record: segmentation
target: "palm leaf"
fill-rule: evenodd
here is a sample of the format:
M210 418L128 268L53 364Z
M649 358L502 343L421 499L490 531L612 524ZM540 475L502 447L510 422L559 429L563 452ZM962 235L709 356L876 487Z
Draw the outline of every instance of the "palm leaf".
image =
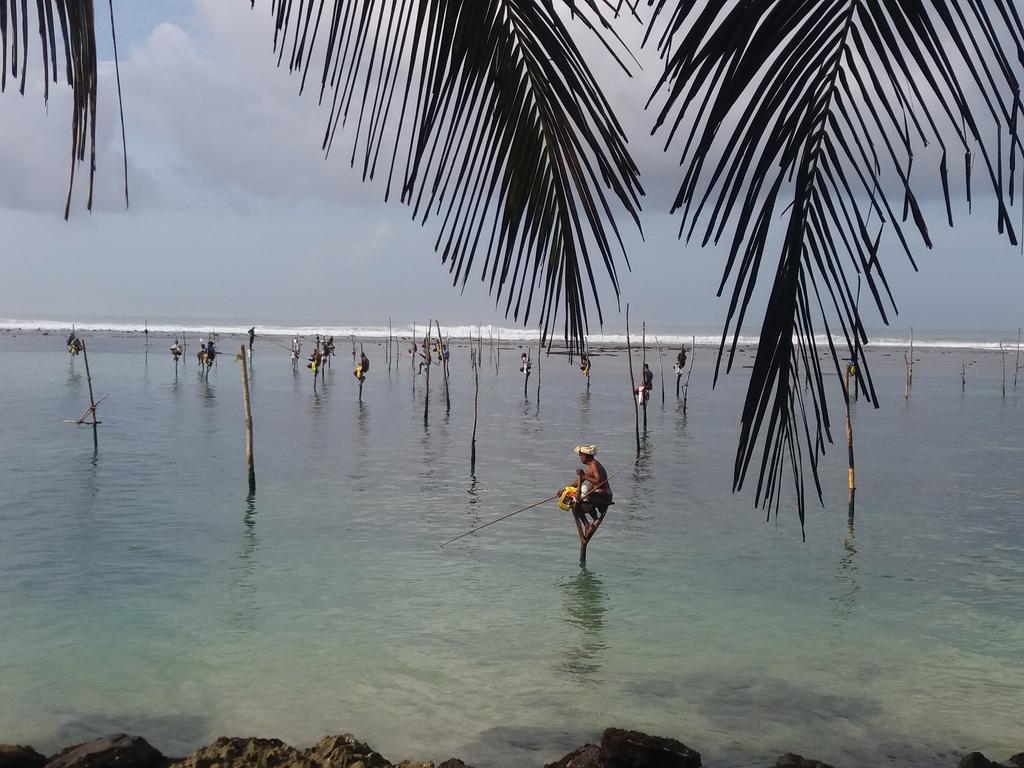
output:
M272 0L277 60L301 75L303 89L313 82L329 112L322 148L329 153L341 127L351 122L349 162L367 179L386 173L385 199L395 192L423 224L432 216L440 221L435 245L455 284L463 289L474 270L507 315L528 325L536 312L546 338L563 309L563 334L576 347L588 329L590 299L601 323L602 317L596 271L603 268L618 298L617 257L626 258L615 217L624 211L639 225L640 175L627 149L625 134L552 0ZM625 49L610 30L605 11L595 0L566 1L576 21L597 35L614 57Z
M971 172L978 159L995 199L997 228L1014 244L1017 240L1006 206L1012 205L1016 156L1021 151L1019 77L1024 54L1024 28L1013 0L740 0L724 3L683 0L651 0L664 70L653 98L660 99L656 127L667 131L666 145L682 145L683 178L672 208L682 213L680 236L729 245L720 294L731 281L731 298L716 369L730 370L756 282L771 279L756 357L743 408L733 483L740 490L761 445L755 502L771 510L788 464L793 474L801 527L805 519L805 463L810 467L819 500L818 459L832 436L817 335L823 334L842 389L840 353L831 340L836 332L852 357L867 340L850 282L853 275L864 278L883 323L897 310L880 259L893 250L912 260L915 240L930 248L933 241L914 188L920 178L941 182L949 226L953 224L947 157L955 151L965 154L965 194L969 202ZM927 174L914 168L915 152L933 143L939 164ZM867 361L862 358L857 373L869 399L878 406ZM765 274L772 237L782 239L772 275Z
M6 91L8 80L16 84L21 96L25 93L29 67L30 29L36 30L43 69L43 100L48 103L50 83L58 83L59 71L63 69L63 78L72 90L71 160L68 190L64 214L65 220L69 216L76 166L85 160L87 146L89 157L89 183L87 208L92 209L94 179L96 164L96 141L95 128L98 80L94 5L92 0L34 0L30 6L27 0L0 0L0 92ZM119 107L121 102L120 82L113 14L113 0L108 0L114 45ZM124 145L124 122L122 109L121 122L125 178L125 201L128 202L127 157ZM58 50L63 53L62 67L58 67Z

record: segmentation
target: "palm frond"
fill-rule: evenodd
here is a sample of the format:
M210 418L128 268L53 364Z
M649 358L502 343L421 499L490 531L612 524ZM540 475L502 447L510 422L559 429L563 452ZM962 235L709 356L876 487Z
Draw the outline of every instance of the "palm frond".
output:
M576 346L587 331L589 299L602 320L595 270L602 265L618 297L617 258L626 257L615 218L624 211L639 225L640 175L627 149L625 134L552 0L272 0L278 61L301 73L303 88L315 80L320 100L330 107L322 148L329 153L340 128L352 120L350 162L366 179L387 173L385 199L394 191L423 224L433 215L441 221L435 245L456 286L464 288L474 266L505 314L528 325L535 311L547 337L562 308L566 341ZM624 51L604 15L619 10L592 0L566 0L575 21L599 36L614 57Z
M651 99L661 99L656 128L667 130L666 146L682 143L683 179L672 209L682 211L681 236L705 245L727 241L729 249L719 295L731 281L731 298L716 370L716 381L724 358L729 371L756 282L765 279L771 238L781 239L751 378L743 408L733 490L740 489L762 443L755 502L770 510L788 463L793 472L801 527L805 518L804 456L821 499L817 462L832 434L817 335L823 334L842 389L840 353L832 343L833 331L842 336L851 357L868 341L851 287L852 275L863 276L883 323L897 310L880 261L884 252L899 251L913 262L912 234L930 249L933 240L914 187L925 175L914 167L915 152L933 143L939 166L926 178L942 188L948 225L953 225L947 155L962 150L965 158L965 194L969 202L971 170L978 160L995 197L998 231L1017 243L1007 206L1013 202L1016 158L1021 151L1019 78L1024 57L1024 31L1014 0L735 0L725 3L684 0L650 0L665 70ZM870 400L878 405L869 368L862 356L857 374ZM806 390L797 376L801 364L806 377Z
M77 163L85 162L87 146L89 155L89 184L87 208L92 209L94 179L96 166L96 115L98 78L94 0L34 0L30 7L26 0L0 0L0 92L6 91L8 79L16 85L21 95L25 94L29 65L30 29L36 30L43 71L43 100L48 103L50 83L59 83L59 70L63 69L63 78L72 90L71 159L68 190L64 214L66 220L69 215ZM114 40L119 106L121 100L119 71ZM127 158L125 149L125 199L128 203ZM112 33L114 28L113 0L108 0ZM58 49L63 53L62 67L58 68ZM124 138L124 123L122 110L121 122L123 142Z

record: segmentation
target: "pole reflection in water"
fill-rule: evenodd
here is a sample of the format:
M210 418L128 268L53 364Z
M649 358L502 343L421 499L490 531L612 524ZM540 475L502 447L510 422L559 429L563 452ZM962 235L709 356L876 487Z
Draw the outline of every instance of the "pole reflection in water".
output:
M858 568L855 561L857 550L855 544L854 521L851 513L848 519L847 534L843 543L844 552L839 561L838 565L837 578L843 587L843 591L831 598L833 605L832 614L840 622L845 623L851 619L856 608L857 593L861 590Z
M229 621L232 626L242 632L247 633L253 632L256 627L256 614L258 610L257 586L254 581L258 568L256 557L258 549L258 541L255 528L256 520L255 494L251 492L246 497L241 543L235 563L230 568L231 590L234 596Z
M582 566L575 575L562 582L561 586L565 600L566 620L570 629L578 633L578 644L566 644L566 656L561 665L563 671L589 681L601 668L603 654L607 647L604 638L604 621L608 599L607 592L601 578Z

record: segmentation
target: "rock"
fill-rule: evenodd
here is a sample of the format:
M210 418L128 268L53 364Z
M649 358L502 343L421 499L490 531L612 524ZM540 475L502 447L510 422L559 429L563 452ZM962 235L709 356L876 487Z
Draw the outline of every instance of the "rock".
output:
M544 767L546 768L606 768L601 752L601 748L596 745L588 744L563 757L558 761Z
M316 745L305 752L305 756L318 764L323 768L391 768L391 764L382 756L365 743L359 741L350 734L323 737Z
M1002 764L1007 768L1024 768L1024 751L1013 756Z
M973 752L964 756L958 764L958 768L998 768L997 764L987 759L981 752Z
M452 758L439 764L436 768L473 768L466 764L460 759L456 758Z
M832 768L832 766L816 760L807 759L800 755L792 753L786 753L778 758L775 764L775 768Z
M40 768L46 764L46 758L29 746L0 744L0 768Z
M636 731L628 731L610 727L603 734L600 747L602 762L610 768L701 768L701 755L675 739L652 736Z
M396 768L434 768L434 764L431 762L401 761Z
M107 736L66 749L45 764L45 768L165 768L169 761L159 752L142 738L121 734Z
M321 768L320 764L314 761L298 750L277 739L243 738L227 738L221 737L211 745L201 748L188 757L173 763L170 768Z

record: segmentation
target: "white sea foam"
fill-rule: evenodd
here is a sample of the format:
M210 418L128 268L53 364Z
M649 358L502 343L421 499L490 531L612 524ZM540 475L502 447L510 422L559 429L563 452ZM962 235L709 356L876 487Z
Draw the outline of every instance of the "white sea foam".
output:
M223 336L246 336L249 326L153 323L149 324L97 321L78 322L44 319L9 319L0 319L0 330L69 332L73 326L80 331L111 333L141 333L147 328L153 334L175 335L183 333L191 337L207 336L213 333ZM350 337L366 339L386 339L390 333L386 325L256 325L257 337L293 337L334 336L336 341ZM441 326L445 337L456 339L476 338L480 334L486 342L492 339L515 343L537 343L538 330L484 324ZM978 334L974 337L915 336L914 347L922 349L969 349L983 351L999 351L998 335ZM718 346L722 340L721 334L710 334L703 329L699 332L648 333L648 344L660 343L666 349L694 343L703 346ZM879 336L870 338L867 349L878 348L907 349L908 337ZM425 324L393 326L390 334L400 339L421 338L427 333ZM589 345L626 345L625 333L596 333L588 336ZM749 334L738 337L739 347L757 346L758 336ZM841 354L847 351L846 340L840 336L833 336L833 343ZM822 334L815 337L820 351L827 351L827 338ZM1004 348L1011 348L1017 343L1008 334L1003 340ZM631 341L636 344L640 337L631 335ZM726 341L727 348L732 342L731 336Z

